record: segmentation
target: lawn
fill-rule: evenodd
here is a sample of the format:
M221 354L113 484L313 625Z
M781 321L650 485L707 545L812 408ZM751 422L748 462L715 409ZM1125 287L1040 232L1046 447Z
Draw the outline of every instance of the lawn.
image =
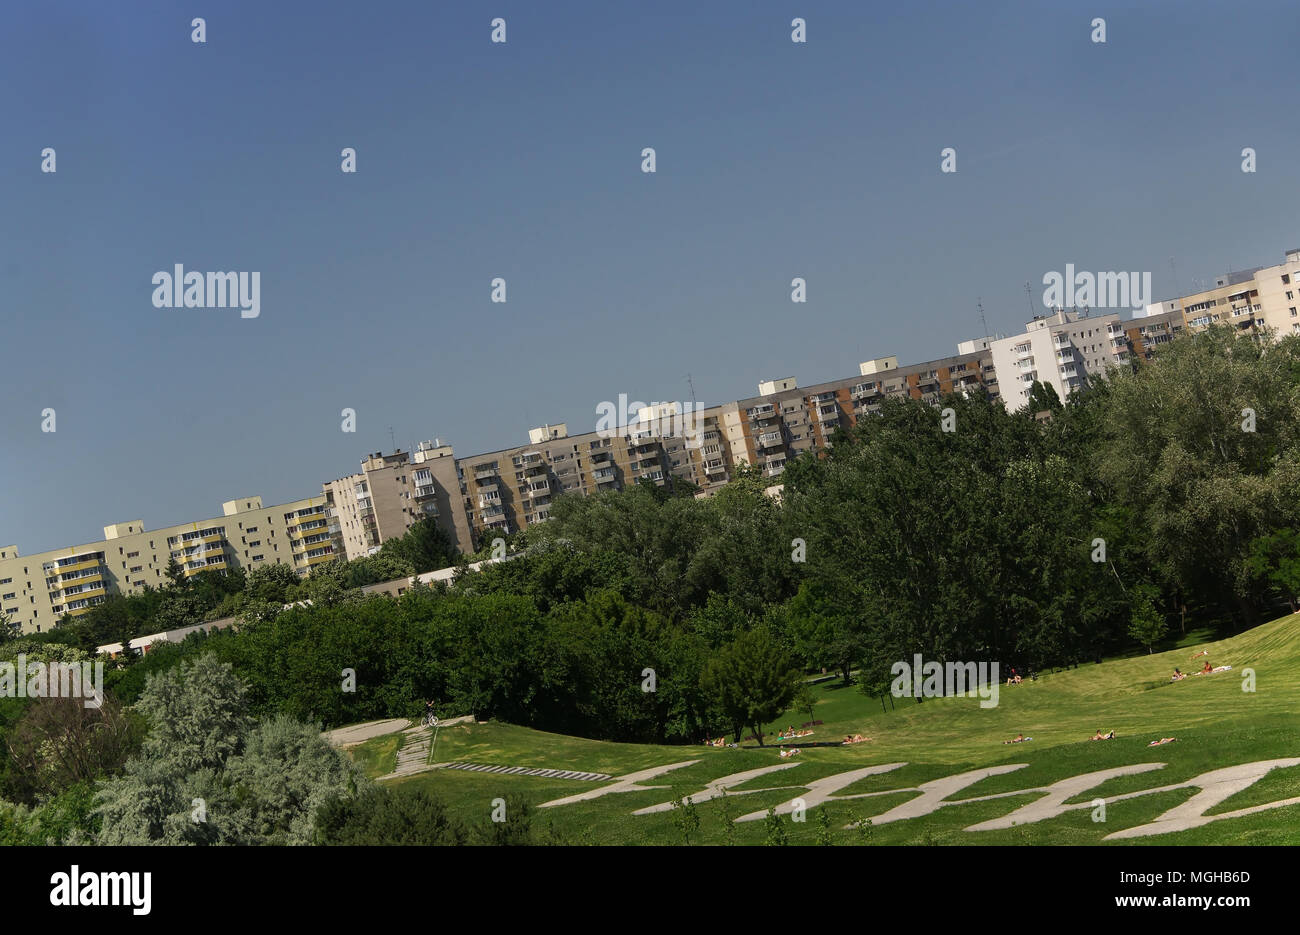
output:
M997 707L981 709L978 698L897 699L882 712L880 701L833 681L820 684L816 718L825 722L809 740L837 740L858 731L873 740L853 747L807 748L795 759L782 762L775 747L727 749L611 743L550 734L501 723L460 725L440 731L432 760L596 771L617 777L658 765L699 761L643 782L661 789L609 794L591 801L538 810L538 824L576 843L679 844L684 840L671 812L634 817L635 810L701 792L710 780L741 771L796 761L799 766L738 785L729 796L696 805L701 825L692 842L728 843L726 818L779 806L808 792L788 786L875 764L907 764L836 790L835 795L887 793L809 808L806 821L780 820L790 844L817 842L819 810L829 812L835 844L1096 844L1112 832L1144 823L1191 798L1196 789L1179 789L1119 800L1115 796L1184 782L1209 770L1267 759L1300 757L1300 617L1286 617L1232 638L1057 672L1018 686L1001 687ZM930 815L857 829L842 827L859 818L878 816L918 795L908 787L973 769L1023 763L1025 767L981 780L952 794L954 801L1027 790L1085 773L1143 763L1165 764L1147 773L1112 778L1066 802L1107 801L1103 822L1089 808L1003 830L965 831L977 823L998 818L1042 797L1033 792L942 808ZM430 789L471 818L490 810L492 799L518 792L536 805L606 784L435 769L400 782ZM1183 831L1106 844L1300 844L1300 805L1290 805ZM1300 765L1273 771L1212 809L1210 815L1300 796ZM1195 670L1190 655L1207 648L1212 665L1232 664L1232 672L1168 682L1174 666ZM768 834L762 820L734 824L734 844L763 844ZM353 749L358 762L387 762L382 737ZM1116 730L1117 740L1089 742L1095 729ZM1009 747L1001 743L1021 731L1034 741ZM791 711L770 728L809 719ZM1244 669L1254 670L1255 691L1243 691ZM1147 742L1170 735L1178 742L1152 749Z

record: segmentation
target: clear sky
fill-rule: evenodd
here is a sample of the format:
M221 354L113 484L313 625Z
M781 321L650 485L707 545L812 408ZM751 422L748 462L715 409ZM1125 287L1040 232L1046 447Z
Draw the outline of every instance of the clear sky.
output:
M830 2L806 0L387 2L103 2L10 4L0 34L0 541L30 553L98 539L105 524L141 518L149 528L219 514L222 500L260 494L268 504L320 493L320 482L353 472L365 453L439 436L462 456L521 443L543 421L590 431L599 401L688 399L687 373L702 404L755 395L759 380L795 375L803 385L856 374L858 361L895 353L903 363L944 356L982 331L975 305L981 297L991 331L1020 331L1050 269L1151 271L1158 299L1229 269L1277 263L1300 242L1300 22L1293 2ZM261 272L261 316L242 320L237 309L153 308L151 276L180 262L188 270ZM807 279L808 304L790 303L790 280ZM506 278L508 303L490 303L490 281ZM489 42L494 16L507 18L507 43ZM191 17L206 17L206 44L191 43ZM357 174L340 172L342 148L357 149ZM957 173L940 173L942 148L957 149ZM807 44L790 42L793 17L807 19ZM1242 148L1258 151L1258 173L1240 171ZM641 173L642 148L656 148L657 173ZM1106 18L1107 43L1090 41L1092 18ZM340 431L342 408L357 410L357 433ZM43 148L56 149L57 173L39 171ZM56 432L41 432L43 409L56 409Z

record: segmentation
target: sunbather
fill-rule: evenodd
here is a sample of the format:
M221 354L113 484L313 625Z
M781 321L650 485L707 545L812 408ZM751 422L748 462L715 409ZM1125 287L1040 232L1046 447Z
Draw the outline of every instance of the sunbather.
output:
M1094 741L1112 739L1114 739L1115 735L1113 729L1108 733L1103 735L1099 728L1096 732L1097 733L1090 739Z
M1159 740L1150 742L1148 746L1157 746L1165 744L1172 742L1175 742L1176 738L1171 737L1167 738L1163 738Z
M1025 737L1021 732L1016 738L1007 741L1003 741L1003 744L1010 744L1021 743L1033 739L1030 737Z

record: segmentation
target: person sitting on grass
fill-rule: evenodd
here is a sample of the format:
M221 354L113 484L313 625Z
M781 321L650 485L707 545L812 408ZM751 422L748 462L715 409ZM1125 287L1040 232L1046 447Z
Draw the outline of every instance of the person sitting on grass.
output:
M1181 673L1180 669L1176 667L1173 675L1171 678L1171 682L1180 680L1186 677L1187 674Z
M1202 674L1210 674L1213 670L1211 664L1207 658L1201 671Z
M1113 729L1108 733L1103 735L1099 728L1096 732L1097 733L1090 739L1094 741L1112 739L1114 739L1115 735Z

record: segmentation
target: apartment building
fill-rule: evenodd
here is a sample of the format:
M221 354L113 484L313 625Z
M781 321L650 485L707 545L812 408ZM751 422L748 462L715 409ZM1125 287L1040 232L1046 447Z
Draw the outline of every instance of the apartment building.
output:
M1000 395L990 353L970 342L971 349L957 356L902 366L891 355L861 363L859 375L801 388L793 377L759 382L759 396L720 405L722 437L732 464L745 463L759 468L767 478L780 476L787 461L809 450L827 447L837 428L851 428L861 417L879 412L885 397L916 398L935 405L948 393L984 393L995 398Z
M680 478L702 489L727 482L730 471L718 437L716 409L694 413L694 431L681 431L680 418L675 425L666 407L675 407L678 417L684 410L676 403L644 408L633 423L606 432L596 431L570 436L564 422L529 430L529 444L459 459L456 463L461 485L463 510L476 536L488 531L513 532L548 519L553 498L563 493L590 495L647 481L663 487Z
M1260 311L1257 317L1263 317L1265 325L1279 338L1291 334L1300 334L1300 258L1300 249L1287 251L1284 262L1276 266L1260 268L1254 271L1254 282Z
M1131 357L1135 362L1150 360L1158 347L1170 341L1186 329L1185 318L1180 310L1168 310L1146 315L1122 323Z
M403 536L414 523L425 517L434 518L455 548L471 552L470 529L461 502L461 494L452 447L435 440L420 443L414 452L396 451L388 455L378 451L362 459L360 472L322 484L323 494L329 510L328 534L341 557L349 560L376 553L384 541Z
M25 632L45 632L65 616L80 616L111 594L131 594L166 584L165 573L170 560L175 557L187 578L202 572L226 573L231 568L251 569L266 564L284 564L305 576L315 564L334 558L332 543L320 537L327 527L326 501L317 497L266 507L259 496L224 502L221 516L147 531L141 519L105 526L102 540L23 556L16 546L0 547L0 608Z
M1052 386L1062 401L1103 376L1108 368L1126 365L1130 359L1128 339L1117 313L1092 314L1087 311L1058 309L1053 315L1035 317L1025 325L1025 333L990 341L989 346L1004 404L1011 411L1027 405L1029 391L1035 381Z

